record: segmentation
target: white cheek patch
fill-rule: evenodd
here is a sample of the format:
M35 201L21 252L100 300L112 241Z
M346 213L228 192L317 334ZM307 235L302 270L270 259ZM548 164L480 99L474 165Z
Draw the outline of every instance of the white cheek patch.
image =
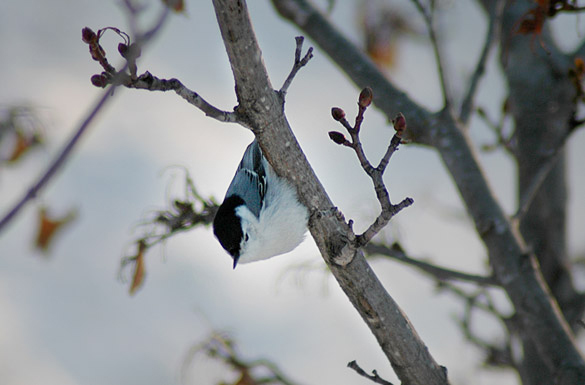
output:
M257 217L245 206L239 206L236 210L236 215L240 216L242 229L244 236L240 244L240 255L246 254L246 250L250 239L258 239L258 225L259 225Z

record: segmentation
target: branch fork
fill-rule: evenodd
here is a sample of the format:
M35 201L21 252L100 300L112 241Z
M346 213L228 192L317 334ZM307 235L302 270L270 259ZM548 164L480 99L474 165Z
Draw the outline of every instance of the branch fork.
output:
M301 56L304 39L303 35L295 37L296 44L295 57L293 67L278 93L280 94L283 99L288 89L297 73L300 69L306 65L313 56L313 47L309 47L305 55L302 59Z
M345 117L345 113L340 107L334 107L331 111L333 119L339 122L346 130L350 136L349 140L343 133L336 131L329 132L330 139L337 144L345 146L353 149L363 169L373 182L377 198L381 206L382 211L376 219L365 232L355 237L355 247L363 247L378 233L386 226L391 219L403 209L413 204L413 198L406 198L396 205L391 203L388 191L383 180L383 176L390 159L403 141L402 137L406 129L406 119L400 112L393 121L395 132L385 153L376 167L371 164L365 153L359 136L365 112L373 98L372 88L366 87L361 92L358 99L358 111L353 127ZM350 221L348 226L352 227L353 222Z

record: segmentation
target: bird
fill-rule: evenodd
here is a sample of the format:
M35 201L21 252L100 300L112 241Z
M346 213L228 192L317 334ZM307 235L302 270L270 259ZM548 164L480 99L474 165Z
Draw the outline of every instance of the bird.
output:
M213 222L213 232L221 245L233 259L233 269L237 265L266 259L292 251L303 241L307 228L308 210L299 200L296 190L287 180L277 175L264 156L258 143L256 139L246 148L241 161L225 195L223 202L218 209Z

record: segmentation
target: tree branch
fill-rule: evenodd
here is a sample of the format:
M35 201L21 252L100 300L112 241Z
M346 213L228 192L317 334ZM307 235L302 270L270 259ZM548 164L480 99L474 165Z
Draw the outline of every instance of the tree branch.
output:
M380 161L378 166L374 168L368 160L363 148L359 135L364 116L365 111L372 101L373 95L371 88L367 87L361 91L358 102L358 113L356 117L354 126L351 126L345 117L345 113L341 108L335 107L332 110L332 117L347 129L352 141L348 141L343 134L333 131L329 133L330 138L336 143L353 149L363 169L371 179L374 185L374 189L382 210L376 219L368 228L364 233L356 236L356 247L363 247L380 231L387 225L391 218L403 209L413 204L413 198L406 198L397 205L393 205L390 200L389 194L383 180L383 175L392 154L399 149L398 147L402 140L402 136L406 128L406 121L403 115L399 114L394 121L394 127L396 132L391 141L386 152Z
M443 108L448 109L451 107L452 103L450 92L448 88L448 83L446 77L442 55L440 49L439 42L436 33L434 24L435 6L435 0L430 0L430 9L425 9L420 0L411 0L423 18L427 27L437 67L443 98Z
M404 252L399 244L395 243L390 246L378 243L370 243L364 247L367 254L374 255L376 254L388 257L418 268L439 281L456 280L475 283L481 286L500 286L493 277L489 277L465 273L460 271L445 268L410 257Z
M360 249L356 248L351 238L355 236L341 215L332 215L334 206L301 150L283 113L280 95L272 87L267 75L244 1L214 0L216 14L233 72L239 104L236 110L242 120L249 123L267 159L278 175L284 177L297 188L299 199L310 211L309 229L324 259L343 290L372 332L397 374L405 383L418 384L447 384L446 373L434 360L407 317L388 294L365 259Z
M534 174L528 186L524 191L520 198L517 211L512 218L517 225L526 214L528 211L532 202L549 174L557 162L560 154L562 153L566 143L572 131L570 131L562 138L561 142L556 147L541 163L538 169Z
M474 107L474 101L476 94L478 84L485 71L485 65L490 52L495 40L496 35L501 21L501 16L506 0L497 0L492 2L489 11L488 20L488 30L486 34L484 44L474 72L470 80L468 88L461 105L459 116L460 121L465 125L468 123L472 111Z
M301 59L302 48L305 37L299 36L295 38L296 43L295 58L293 66L288 76L284 82L279 92L282 95L283 99L285 95L294 78L299 70L306 65L313 56L313 47L310 47L304 57Z

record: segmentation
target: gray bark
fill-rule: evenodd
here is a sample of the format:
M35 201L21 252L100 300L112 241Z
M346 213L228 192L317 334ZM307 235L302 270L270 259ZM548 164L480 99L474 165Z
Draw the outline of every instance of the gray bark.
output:
M374 335L398 376L404 384L447 384L446 372L434 360L408 319L381 284L365 259L361 250L355 247L353 242L355 235L341 216L337 214L331 201L307 161L298 144L284 115L282 95L273 89L262 61L262 57L250 21L245 2L229 0L213 0L216 14L235 80L238 105L235 111L238 121L243 122L252 129L268 160L278 174L286 178L296 186L301 200L308 208L311 214L309 229L323 257L339 284Z

